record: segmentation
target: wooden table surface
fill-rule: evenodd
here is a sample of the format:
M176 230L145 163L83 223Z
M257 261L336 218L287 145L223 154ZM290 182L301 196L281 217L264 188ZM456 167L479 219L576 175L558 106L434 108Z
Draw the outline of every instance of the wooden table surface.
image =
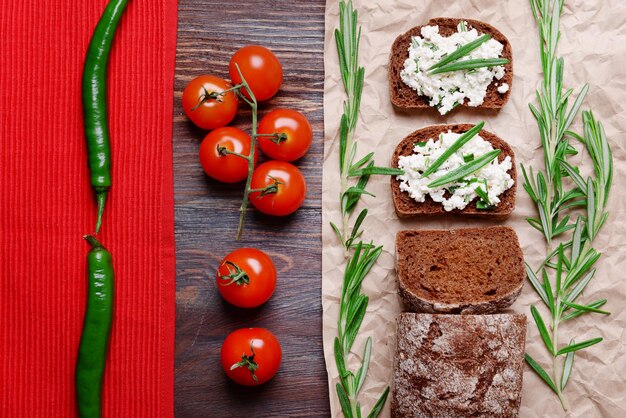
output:
M179 0L173 136L174 149L177 287L175 382L175 412L177 417L231 417L308 416L321 417L329 415L327 380L322 350L321 319L321 186L323 146L323 77L324 0L269 1L265 0ZM227 67L231 55L240 47L247 44L262 44L273 50L283 64L284 78L282 88L274 99L261 106L260 115L275 107L289 107L301 111L309 118L315 133L313 146L307 155L296 163L307 179L307 198L302 208L293 215L285 218L271 218L249 210L244 238L239 243L234 240L243 185L225 185L212 180L203 173L198 156L199 144L206 133L194 127L184 116L180 102L181 92L191 78L205 73L228 77ZM237 309L224 302L218 294L214 278L217 265L227 253L241 246L256 247L267 252L275 262L278 272L277 292L264 306L251 310ZM283 362L277 376L265 385L255 388L244 388L230 382L221 369L219 358L220 347L226 335L237 328L251 326L263 326L275 333L283 346ZM242 112L232 124L247 131L250 127L250 112Z

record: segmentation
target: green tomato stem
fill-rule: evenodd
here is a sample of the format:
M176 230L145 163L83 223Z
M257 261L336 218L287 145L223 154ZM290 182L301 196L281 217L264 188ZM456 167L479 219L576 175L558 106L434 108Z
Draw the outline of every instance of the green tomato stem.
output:
M238 84L234 86L221 92L211 91L210 92L205 88L203 88L204 92L195 106L190 109L190 111L194 111L204 103L210 100L216 100L221 102L221 96L229 92L234 91L238 91L244 84Z
M229 150L225 147L221 146L218 145L217 149L218 153L224 156L229 155L233 155L242 158L246 160L250 160L250 156L246 156L242 154Z
M266 137L270 138L271 141L277 144L279 144L282 142L286 141L288 138L287 134L283 133L275 132L276 133L266 134L257 134L253 136L258 137Z
M258 110L257 101L238 65L235 64L237 70L240 76L242 81L238 86L243 86L248 93L250 99L246 98L240 91L240 88L237 91L241 98L251 107L252 119L252 124L251 147L249 156L247 157L248 161L248 175L246 181L242 203L239 210L240 214L236 240L240 240L243 234L244 225L246 212L250 194L252 190L251 185L252 176L254 169L255 153L257 137L257 121L258 117L257 112Z

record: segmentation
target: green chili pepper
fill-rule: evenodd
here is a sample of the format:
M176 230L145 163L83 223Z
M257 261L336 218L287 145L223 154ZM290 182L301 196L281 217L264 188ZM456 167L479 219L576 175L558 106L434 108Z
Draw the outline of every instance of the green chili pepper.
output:
M111 255L94 236L88 235L84 237L92 247L87 256L88 274L88 294L83 328L76 367L76 389L78 410L81 418L101 418L101 396L112 318L114 283L114 275Z
M129 0L111 0L105 9L95 29L90 42L84 64L82 86L82 95L84 118L84 125L88 154L88 163L91 174L91 184L96 196L98 207L97 221L95 231L99 232L108 191L111 186L111 157L109 131L107 117L107 89L106 76L109 54L119 20Z

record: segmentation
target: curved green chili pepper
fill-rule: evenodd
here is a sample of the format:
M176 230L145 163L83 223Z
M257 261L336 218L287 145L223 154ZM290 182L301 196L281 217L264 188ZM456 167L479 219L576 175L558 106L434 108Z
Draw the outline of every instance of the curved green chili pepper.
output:
M91 184L96 196L98 207L98 212L95 233L99 232L108 191L111 186L111 155L106 101L107 91L106 74L109 55L113 39L121 16L129 0L111 0L105 9L95 29L90 42L84 64L82 86L82 95L84 118L84 126L88 152L88 163L91 174Z
M94 236L88 235L84 237L92 247L87 256L88 272L88 294L82 334L79 348L75 374L76 380L76 389L78 410L81 418L101 418L101 394L108 347L108 343L112 320L114 284L114 275L111 255Z

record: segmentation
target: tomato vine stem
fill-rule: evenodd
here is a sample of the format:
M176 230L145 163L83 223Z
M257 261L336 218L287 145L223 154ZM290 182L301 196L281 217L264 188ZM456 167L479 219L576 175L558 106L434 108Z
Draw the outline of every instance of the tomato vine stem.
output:
M229 155L233 155L249 161L250 157L230 150L228 149L224 146L219 146L218 144L217 150L220 155L224 156Z
M249 86L238 65L234 64L241 78L242 82L237 86L243 86L246 90L250 98L248 99L245 95L241 93L241 87L236 90L237 94L250 106L252 117L252 128L250 153L247 158L248 162L248 175L246 181L242 203L239 210L240 214L238 227L237 231L236 240L240 240L243 234L245 218L250 193L252 192L251 187L252 174L254 170L255 154L257 138L257 133L258 105L254 94Z
M288 139L287 134L278 132L273 132L275 133L267 134L256 134L256 137L267 137L273 142L277 144L281 144L280 143L285 141Z
M248 156L236 152L228 149L224 146L217 146L218 153L223 156L232 155L245 159L248 163L248 174L246 180L242 202L238 212L240 212L236 240L240 240L243 234L245 219L245 214L247 210L249 199L251 193L260 192L262 196L278 192L278 185L283 184L274 178L274 183L260 189L251 189L251 182L255 164L255 155L258 137L273 137L272 141L279 143L287 139L287 134L277 132L270 134L258 134L258 104L255 96L237 64L234 64L241 78L242 82L220 93L212 92L206 92L200 103L196 107L208 99L213 99L220 100L216 96L220 96L230 91L234 91L236 95L250 106L252 115L251 140L250 152ZM242 87L247 91L249 98L244 95L241 91Z
M203 87L204 92L195 106L190 109L190 111L194 111L203 104L209 100L215 100L221 103L221 96L229 92L233 91L237 91L244 85L241 83L232 87L221 92L212 91L208 91L207 89Z

